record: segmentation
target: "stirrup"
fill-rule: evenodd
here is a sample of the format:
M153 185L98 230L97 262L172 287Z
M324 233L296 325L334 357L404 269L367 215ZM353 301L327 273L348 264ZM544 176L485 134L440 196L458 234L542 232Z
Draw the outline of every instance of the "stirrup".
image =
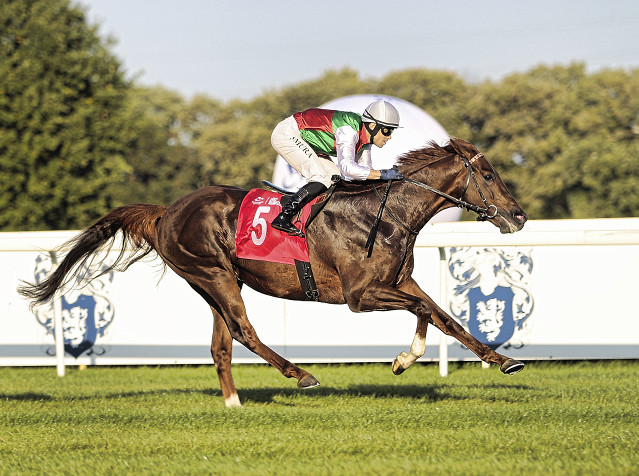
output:
M280 214L271 222L271 226L275 229L286 233L291 236L296 236L303 237L305 236L303 232L292 224L292 222L284 217L280 218Z
M293 226L290 228L281 227L276 225L271 224L274 229L287 233L290 236L296 236L304 238L306 236L305 235L302 231L297 228Z

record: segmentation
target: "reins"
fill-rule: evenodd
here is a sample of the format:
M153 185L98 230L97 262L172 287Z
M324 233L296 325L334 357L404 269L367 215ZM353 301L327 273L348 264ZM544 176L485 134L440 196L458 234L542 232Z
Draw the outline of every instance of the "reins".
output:
M381 203L378 215L369 235L369 237L365 247L368 248L368 253L367 257L371 257L374 241L382 214L384 210L387 196L388 196L392 182L393 181L389 179L383 199L380 196L376 186L372 187ZM400 272L403 267L408 254L409 243L409 239L407 239L404 244L401 260L393 281L397 282ZM411 229L395 216L389 208L386 211L392 219L412 236L416 236L418 232Z
M467 202L461 198L457 198L424 183L408 178L404 178L404 181L428 190L439 195L453 203L458 207L474 212L478 214L477 221L483 221L494 218L497 214L498 210L495 205L489 205L480 187L474 172L470 165L480 157L483 157L483 154L479 153L470 160L460 156L468 172L466 184L461 196L464 197L472 179L475 185L481 199L485 206L485 208ZM491 215L490 210L494 210Z
M484 221L493 218L497 215L499 209L494 205L489 205L482 191L472 167L472 163L484 155L479 153L469 160L463 157L459 156L468 172L465 188L461 194L461 198L457 198L451 195L422 182L405 177L402 181L412 184L430 191L444 198L453 203L458 207L477 213L477 221ZM393 220L397 224L411 235L415 236L419 233L411 229L406 225L386 207L386 203L390 190L393 181L389 180L387 183L384 195L380 196L377 186L372 187L380 203L380 207L366 244L368 251L367 257L371 257L373 246L382 215L385 209L387 213ZM480 197L485 207L474 205L464 200L463 199L470 185L471 178L474 183ZM409 239L407 239L403 248L402 258L397 272L395 278L396 283L407 256Z

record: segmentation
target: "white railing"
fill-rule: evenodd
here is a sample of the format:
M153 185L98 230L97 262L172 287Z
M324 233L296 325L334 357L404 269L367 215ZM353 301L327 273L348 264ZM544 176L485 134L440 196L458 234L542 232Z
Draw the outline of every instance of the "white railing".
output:
M537 221L529 221L521 232L502 236L495 227L488 223L462 222L428 224L416 240L416 251L438 248L439 253L439 305L446 310L448 289L447 255L452 247L554 247L606 246L615 248L635 245L630 258L639 265L639 218L618 219ZM11 252L30 252L28 260L32 262L33 252L50 251L77 234L75 231L54 231L50 232L30 232L0 233L0 252ZM440 334L439 351L440 375L446 375L448 371L448 345L446 336ZM55 338L58 373L64 375L64 358L63 339L59 336ZM18 279L29 279L23 270L15 276L7 276L3 282L9 294L15 291ZM307 339L298 339L294 331L286 331L287 337L284 345L303 346ZM281 307L283 315L281 322L273 312L269 315L270 322L280 322L283 328L287 327L286 306L292 307L296 304L289 302ZM60 305L54 306L57 334L61 333ZM320 314L326 308L309 308L309 316L318 309L319 319L329 319L333 317ZM624 325L639 320L635 310L635 316L625 316ZM424 266L417 266L416 270L423 278L428 271ZM636 341L625 338L624 344L634 346ZM319 331L316 336L318 342L325 338ZM140 300L122 295L122 300ZM201 331L192 341L200 342ZM618 316L624 314L618 310L611 312ZM329 357L317 361L333 361ZM628 279L623 277L626 290ZM16 312L18 306L14 306L12 312ZM364 341L356 345L367 345ZM436 264L433 260L430 270Z
M629 218L625 219L575 220L531 221L526 224L523 230L514 234L496 234L494 226L488 223L479 224L474 222L428 224L418 237L415 247L438 248L440 259L440 303L445 303L448 294L447 281L448 276L447 267L446 249L453 247L505 247L524 246L528 247L555 246L639 245L639 218ZM440 376L448 375L448 348L446 336L441 332L439 350ZM587 223L588 229L582 228Z

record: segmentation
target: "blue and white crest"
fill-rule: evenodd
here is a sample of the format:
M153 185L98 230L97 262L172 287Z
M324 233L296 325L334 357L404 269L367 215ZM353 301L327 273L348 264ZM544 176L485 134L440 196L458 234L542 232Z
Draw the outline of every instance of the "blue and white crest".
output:
M533 263L530 249L527 254L519 250L483 248L451 248L448 266L450 274L455 280L450 306L451 313L474 337L494 350L501 346L508 347L513 346L521 348L524 344L525 325L533 310L534 302L529 289Z
M110 296L114 272L109 272L93 280L90 279L102 270L92 270L85 265L79 272L70 290L61 295L64 346L66 352L76 358L83 354L89 355L94 354L102 355L105 351L104 347L95 346L99 338L104 336L114 317L114 310ZM48 334L55 336L53 303L48 303L34 308L34 313L38 323L46 329ZM36 259L36 264L34 275L36 283L42 282L53 270L51 255L42 252ZM51 355L55 354L52 347L45 351Z

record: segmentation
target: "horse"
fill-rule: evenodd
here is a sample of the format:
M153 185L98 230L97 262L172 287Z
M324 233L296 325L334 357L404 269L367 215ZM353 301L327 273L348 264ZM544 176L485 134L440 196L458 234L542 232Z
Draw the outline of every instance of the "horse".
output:
M397 164L405 179L394 181L339 182L330 197L306 228L306 238L320 303L347 304L352 312L407 310L417 317L416 333L408 352L401 352L393 361L392 372L398 376L424 354L427 328L429 323L456 339L485 362L498 364L504 374L513 374L523 369L524 364L499 353L477 340L433 301L411 277L414 266L413 248L418 233L437 212L453 206L465 207L499 228L501 233L514 233L523 227L527 217L491 164L473 145L461 139L451 138L445 146L430 142L420 149L398 156ZM248 190L230 186L208 186L192 192L167 207L153 204L129 204L112 210L63 246L65 257L54 272L38 284L24 284L17 290L34 304L48 302L88 261L93 259L119 236L128 252L121 255L103 271L123 270L149 253L155 252L171 270L184 279L210 306L214 320L211 350L225 404L229 407L241 406L231 371L233 338L289 378L295 378L300 389L320 385L314 376L280 356L260 340L248 317L241 295L243 284L268 295L291 300L307 300L293 265L238 258L234 239L240 206ZM371 237L376 246L372 253Z

